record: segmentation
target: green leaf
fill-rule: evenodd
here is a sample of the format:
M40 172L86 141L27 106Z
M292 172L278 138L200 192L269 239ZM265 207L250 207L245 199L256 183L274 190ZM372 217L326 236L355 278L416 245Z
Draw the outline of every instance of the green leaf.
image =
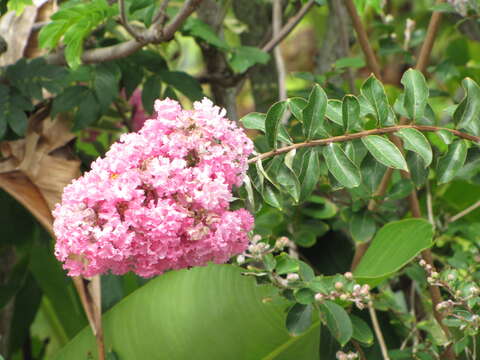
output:
M372 345L374 341L373 333L368 324L362 319L354 315L349 315L352 322L353 328L353 333L352 338L368 346Z
M8 124L10 127L16 134L20 136L24 136L25 135L28 124L28 119L24 111L21 110L17 108L11 108L8 116L7 119Z
M331 121L338 125L343 127L344 125L343 121L342 106L342 102L339 100L333 99L329 99L327 105L325 116Z
M277 141L280 123L285 112L287 108L287 104L284 100L276 103L270 107L266 116L265 123L265 131L269 146L275 149L277 148Z
M95 95L92 91L88 91L83 98L79 100L79 107L75 115L74 120L74 124L73 129L74 131L83 129L97 121L100 115L100 105Z
M235 73L243 73L251 67L257 64L267 64L270 59L270 55L256 47L246 46L242 46L232 49L231 56L229 60L229 64L232 69Z
M64 92L59 95L53 100L51 116L54 117L56 114L68 111L79 105L79 100L83 98L90 90L87 86L76 85L71 87L66 88Z
M426 81L423 75L419 70L409 69L403 74L401 81L405 89L404 106L410 119L415 122L423 117L429 96L429 92Z
M276 174L276 178L277 182L287 194L291 196L295 203L299 203L300 193L301 188L300 183L296 175L291 168L284 164L282 164L278 170Z
M248 129L259 130L265 133L265 128L266 114L257 112L253 112L244 116L240 120L244 127ZM280 124L278 132L278 140L286 143L290 143L292 142L283 124Z
M315 301L314 296L315 296L315 292L308 288L301 288L295 292L295 298L298 303L306 305L311 304Z
M150 114L153 114L154 101L160 97L161 89L161 78L157 75L146 78L148 79L144 83L141 95L142 101L143 106L146 112Z
M464 98L455 111L453 117L458 129L463 129L472 134L478 136L480 135L480 88L476 82L469 78L466 78L461 82L466 94Z
M350 219L349 226L349 230L352 237L356 242L365 242L370 241L375 234L377 227L375 221L373 217L369 211L363 211L360 213L354 213Z
M375 135L370 135L361 139L363 143L376 160L385 165L393 168L408 171L408 168L405 160L399 149L391 142L387 139L381 136Z
M298 121L303 122L303 111L305 107L306 107L308 103L305 99L298 97L293 97L295 98L290 98L287 100L289 108L289 109L293 115Z
M299 271L299 261L290 257L290 256L285 253L282 253L276 257L277 266L276 266L275 270L278 275L282 275L290 273L295 273Z
M447 130L440 130L436 132L436 133L445 144L448 145L452 143L454 138L454 137L453 133Z
M301 178L301 189L300 200L304 200L309 197L315 188L318 182L319 178L320 167L319 156L317 149L313 148L309 148L304 155L304 163L305 169L302 173Z
M437 180L439 184L446 183L452 180L460 169L461 169L465 162L467 154L468 146L466 140L456 140L450 145L446 154L439 159L436 170L437 176Z
M286 322L286 327L289 333L293 336L298 336L304 333L311 327L312 321L312 305L306 305L297 303L290 309L287 315Z
M299 314L302 319L293 330L297 333L301 330L309 330L302 335L292 339L285 327L284 305L279 306L262 300L272 296L276 290L268 285L257 286L253 277L242 276L242 269L229 265L211 265L205 267L169 272L155 278L120 302L102 317L107 348L114 349L120 359L146 359L150 360L179 359L191 359L194 348L194 359L224 360L232 358L232 353L236 357L256 359L318 359L319 337L319 321L306 328L306 314ZM85 360L88 353L96 354L95 339L90 328L85 328L77 337L61 350L55 360Z
M264 188L264 190L262 194L263 198L267 204L271 206L279 209L282 210L282 201L280 196L273 186L266 184Z
M353 332L353 328L352 323L348 314L342 307L331 301L326 301L320 305L320 309L324 316L326 325L332 334L339 343L343 346L352 338Z
M224 40L220 39L211 26L202 21L198 18L188 17L183 26L182 30L187 36L191 36L204 41L209 44L223 50L228 50L229 48L228 44Z
M276 261L273 255L271 254L267 254L263 256L263 260L265 267L266 270L271 272L272 271L275 269L276 265Z
M327 104L327 97L323 89L317 84L313 88L311 92L309 97L307 106L303 109L303 119L304 133L308 141L313 138L314 138L320 130L323 130L324 120Z
M199 82L193 77L185 72L179 71L160 71L160 79L167 84L180 91L192 101L196 101L201 100L204 96L203 91Z
M336 69L349 68L360 68L365 66L365 60L361 57L345 57L337 60L334 65Z
M361 129L360 118L360 105L357 98L353 95L346 95L343 99L342 108L343 122L344 132L350 132L359 128Z
M119 91L119 87L120 69L113 63L105 63L96 66L95 69L94 87L95 93L100 104L103 114L107 111L111 104L118 95Z
M395 134L403 140L405 149L415 152L422 157L425 163L425 167L427 167L431 164L433 155L432 154L432 150L430 144L425 136L419 131L415 129L411 128L403 128Z
M299 261L300 268L299 269L299 274L302 280L305 281L310 281L314 279L315 278L315 274L313 270L309 265L302 261Z
M323 153L329 170L335 178L344 186L348 188L358 187L361 183L361 175L360 171L356 165L347 157L345 153L341 147L338 143L331 143L324 147Z
M423 185L427 181L429 170L429 168L425 166L424 160L418 154L413 152L409 152L406 157L406 160L410 171L411 177L417 188Z
M361 88L361 93L370 104L373 108L375 115L377 119L377 124L382 127L387 126L392 124L389 120L389 108L390 108L385 90L381 82L372 74L363 84Z
M374 285L378 284L382 279L396 272L418 255L422 251L432 246L433 232L433 227L429 222L423 219L405 219L407 220L396 221L388 223L377 232L368 249L354 272L355 279L360 282L364 282Z

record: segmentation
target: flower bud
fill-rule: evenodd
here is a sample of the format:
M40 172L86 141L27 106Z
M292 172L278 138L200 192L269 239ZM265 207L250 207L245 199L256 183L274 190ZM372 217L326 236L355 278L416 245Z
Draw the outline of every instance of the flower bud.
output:
M262 238L260 235L257 234L253 236L251 240L251 243L255 244L259 242Z
M352 280L353 278L353 274L350 272L346 272L344 275L347 280Z
M241 265L245 263L245 256L243 255L238 255L236 259L238 264Z
M419 261L419 265L422 267L425 267L426 263L426 261L422 259Z
M322 302L324 299L324 295L320 293L316 293L314 299L315 297L315 301L320 302Z
M447 280L451 281L455 280L455 275L451 273L447 275Z
M275 244L275 248L280 250L283 249L288 246L288 245L290 241L287 237L283 236L277 239Z
M336 282L334 286L336 290L339 290L343 288L344 284L341 282Z
M348 295L346 294L341 294L340 296L340 300L344 301L348 300Z
M287 280L290 282L298 281L299 279L299 275L295 273L289 273L287 276Z

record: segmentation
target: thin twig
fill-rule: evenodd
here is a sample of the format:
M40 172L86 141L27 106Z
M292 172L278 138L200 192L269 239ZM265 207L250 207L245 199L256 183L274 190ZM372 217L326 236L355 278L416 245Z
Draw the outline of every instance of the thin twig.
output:
M118 3L120 15L120 20L123 26L130 35L139 42L144 42L145 40L142 34L138 32L133 28L129 22L127 17L125 4L125 0L118 0Z
M427 179L426 188L426 194L427 210L428 218L430 223L435 227L435 222L433 212L432 196L429 182Z
M359 15L353 0L345 0L345 4L348 12L352 20L352 23L358 38L359 43L365 56L367 64L369 68L375 75L379 79L381 79L381 73L380 66L373 50L370 44L366 30L362 23L361 19Z
M377 338L381 351L384 360L390 360L388 353L388 351L378 320L376 313L376 312L372 303L373 302L369 302L368 307L369 312L375 334Z
M276 149L256 156L248 160L249 163L254 163L257 161L288 152L294 149L327 145L332 143L349 141L372 135L376 135L391 134L403 129L410 128L418 130L422 132L434 132L442 130L448 131L457 136L480 144L480 137L471 135L457 130L435 126L417 125L398 125L389 127L367 130L361 132L349 134L322 139L312 140L307 142L297 143Z
M477 201L477 202L470 206L465 209L457 214L451 217L447 220L447 223L451 223L456 221L472 212L473 211L480 207L480 201Z
M156 27L149 28L145 33L145 42L140 42L135 39L130 40L111 46L100 48L91 49L84 52L82 56L82 63L86 64L91 63L99 63L118 59L126 57L141 49L146 43L153 43L155 44L168 41L172 39L175 32L181 27L183 23L196 9L203 0L187 0L172 21L163 28L163 31L159 31ZM47 63L59 65L65 65L66 63L64 52L60 51L46 57Z
M281 101L287 99L286 80L286 74L285 63L282 55L280 46L276 46L274 49L274 56L276 64L278 75L279 99ZM281 29L282 21L282 0L274 0L272 10L273 34L274 38L278 36Z
M168 6L170 0L164 0L160 7L158 11L155 15L152 20L152 24L160 24L160 26L163 26L165 23L167 19L167 15L166 10Z
M275 37L275 34L270 41L262 47L262 51L268 52L272 51L295 27L315 4L315 0L309 0L298 12L296 15L289 19L289 20L278 33Z

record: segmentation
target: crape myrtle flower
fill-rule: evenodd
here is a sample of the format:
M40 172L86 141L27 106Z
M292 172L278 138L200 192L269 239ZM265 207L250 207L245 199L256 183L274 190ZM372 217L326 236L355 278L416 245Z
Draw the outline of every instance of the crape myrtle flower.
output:
M148 277L160 274L167 270L206 265L210 261L221 263L246 250L248 243L248 233L253 227L253 217L244 209L230 211L229 206L233 198L232 191L234 186L241 186L248 167L247 159L253 150L253 143L235 123L225 118L226 111L215 106L207 99L194 103L194 110L183 110L178 102L168 99L155 102L156 118L148 120L139 131L122 135L119 142L113 144L105 156L92 163L91 170L65 187L61 203L53 210L56 241L55 254L71 276L81 275L89 277L110 271L116 275L132 271L141 276Z

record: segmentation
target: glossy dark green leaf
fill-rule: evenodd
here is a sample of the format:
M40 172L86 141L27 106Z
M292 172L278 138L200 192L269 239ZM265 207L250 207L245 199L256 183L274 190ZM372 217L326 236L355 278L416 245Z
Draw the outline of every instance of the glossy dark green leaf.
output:
M283 275L291 273L295 273L299 271L299 261L291 257L285 253L282 253L276 257L276 261L277 265L276 264L275 272L280 275Z
M329 99L327 105L325 116L331 121L336 124L343 127L344 125L343 121L342 106L342 102L339 100L333 99Z
M284 100L280 102L278 102L271 106L266 116L265 123L265 132L267 137L268 143L271 148L277 148L277 142L280 124L283 116L287 108L287 104Z
M423 117L423 116L429 95L429 90L425 78L421 72L413 69L409 69L403 74L401 81L405 89L404 106L408 115L409 119L415 122Z
M185 72L179 71L162 71L160 74L160 79L165 83L178 90L186 96L192 101L196 101L201 100L204 96L203 91L200 84L197 79L190 75Z
M338 143L332 143L324 147L323 153L329 170L336 179L344 186L348 188L351 188L359 186L361 182L361 175L360 171L356 165L347 157L345 153L341 147Z
M261 132L265 133L265 123L267 115L263 113L253 112L246 115L240 119L240 123L241 122L245 128L249 129L263 131ZM287 143L291 143L292 141L285 128L283 124L280 124L278 130L278 140Z
M98 100L94 92L90 90L79 100L79 105L74 118L74 124L73 129L74 131L83 129L94 123L99 119L100 115L100 110L101 108Z
M433 227L427 220L421 219L408 219L404 220L391 222L382 227L376 234L365 254L354 272L355 277L357 281L368 283L372 285L376 285L385 277L396 272L417 256L420 252L432 246L433 232Z
M356 139L354 140L348 141L345 145L345 152L349 159L351 159L357 167L361 166L362 162L368 153L368 151L361 141L361 139Z
M403 128L395 134L400 137L403 141L405 150L406 149L417 153L423 158L426 168L431 164L433 155L432 150L430 144L425 136L419 131L415 129L411 128Z
M297 303L289 310L287 315L286 322L286 327L289 333L294 336L298 336L304 333L311 327L312 323L312 314L313 312L312 305L306 305Z
M301 175L301 190L300 199L304 200L309 197L315 188L317 184L319 178L320 168L319 155L317 149L311 147L304 155L304 170Z
M469 78L463 79L462 85L465 91L466 95L455 111L453 117L458 129L463 129L472 134L478 136L480 135L480 88L476 82Z
M331 333L339 343L343 346L352 338L353 332L353 328L352 323L348 314L342 307L331 301L326 301L320 305L320 309L324 317L327 326Z
M301 212L304 214L309 216L315 219L320 219L320 220L333 218L337 213L338 209L336 205L331 201L324 197L313 195L307 199L306 205L302 208Z
M423 185L426 181L428 177L429 169L427 166L426 168L423 158L418 155L418 154L413 152L409 152L406 157L406 160L410 171L411 177L417 188Z
M319 131L323 130L324 122L324 118L326 110L327 104L327 97L323 89L319 85L315 85L312 90L309 96L308 103L303 111L303 121L304 133L308 141L309 140L315 138Z
M346 132L350 132L357 129L361 128L360 119L360 105L357 98L353 95L346 95L343 99L342 107L343 123L343 127Z
M298 203L300 198L301 186L297 176L292 169L287 166L288 165L283 164L279 169L276 175L276 181L287 194L291 196L295 203Z
M113 63L106 63L95 66L95 70L94 87L95 93L99 102L103 113L107 111L110 105L113 101L118 95L119 91L119 87L120 69Z
M306 107L308 103L305 99L298 97L293 97L295 98L290 98L287 100L289 109L293 115L298 121L303 122L303 111L305 107Z
M314 296L315 296L315 292L308 288L301 288L295 292L295 298L298 303L306 305L311 304L315 301Z
M361 88L361 93L370 104L373 108L377 121L380 126L385 126L389 124L389 108L390 108L385 90L381 82L372 74L363 84Z
M349 230L352 237L356 242L366 242L371 240L375 234L377 228L376 223L373 217L369 211L364 211L357 213L355 213L351 216L349 224Z
M354 315L351 315L350 318L352 322L353 328L353 333L352 338L368 346L372 345L374 341L374 336L372 331L367 323L362 319Z
M53 100L52 109L52 117L61 112L65 112L70 110L77 106L78 106L79 100L83 98L90 90L86 86L77 85L70 87L66 88L64 92L59 95Z
M269 184L265 184L263 193L262 194L263 198L267 204L273 207L277 208L281 210L282 208L282 200L280 195L273 186Z
M436 132L436 133L445 144L448 145L452 143L454 139L454 137L453 133L447 130L440 130Z
M302 280L305 281L310 281L314 279L315 278L315 274L313 270L309 265L304 262L299 260L299 274Z
M157 75L154 76L148 77L143 86L142 95L141 93L143 107L148 114L153 114L154 101L160 97L161 89L161 83L162 79Z
M372 135L362 138L363 143L376 160L385 165L393 168L408 171L408 168L405 160L399 149L391 142L387 139L381 136L375 135Z
M393 186L388 191L386 196L388 200L398 200L402 199L406 197L413 191L414 187L413 182L409 179L400 179L399 181L395 182Z
M318 359L319 335L319 322L315 321L311 327L307 323L307 314L302 312L290 315L290 320L294 317L297 321L289 321L295 334L304 333L293 340L285 328L286 317L283 304L279 306L262 300L277 292L269 285L257 285L253 277L241 276L243 269L230 265L208 265L210 266L166 273L153 279L119 303L103 316L106 348L113 349L120 359L176 360L191 359L194 348L194 359L225 360L233 357L257 359ZM85 360L89 352L95 356L96 348L95 339L90 328L86 328L60 352L54 360ZM310 310L310 324L312 324L312 310Z
M436 170L437 176L437 180L439 184L445 183L451 181L462 167L464 165L467 155L468 146L465 140L456 140L450 145L446 154L439 159Z

